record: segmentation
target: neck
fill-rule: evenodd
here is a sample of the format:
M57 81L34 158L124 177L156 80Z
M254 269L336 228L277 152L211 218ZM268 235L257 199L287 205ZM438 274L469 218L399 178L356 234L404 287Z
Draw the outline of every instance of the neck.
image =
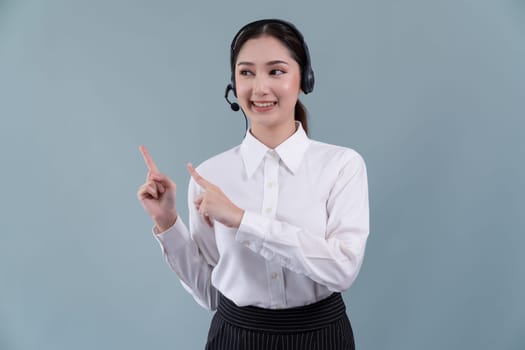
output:
M274 149L291 136L296 132L297 126L294 119L289 123L270 128L258 125L252 125L250 129L250 133L257 139L266 146L271 149Z

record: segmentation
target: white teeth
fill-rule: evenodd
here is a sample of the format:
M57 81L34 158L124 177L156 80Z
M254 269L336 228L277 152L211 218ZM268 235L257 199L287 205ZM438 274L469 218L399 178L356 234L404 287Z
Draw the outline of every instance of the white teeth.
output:
M274 105L276 103L272 102L268 102L262 103L253 102L253 104L257 107L269 107Z

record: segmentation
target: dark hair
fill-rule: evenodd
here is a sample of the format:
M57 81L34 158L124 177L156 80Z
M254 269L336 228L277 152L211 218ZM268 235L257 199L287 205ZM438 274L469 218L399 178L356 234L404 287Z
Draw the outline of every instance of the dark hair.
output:
M242 47L248 40L260 37L266 35L273 37L280 41L289 51L291 56L298 64L301 70L301 87L306 94L313 89L313 72L310 66L310 60L308 50L301 33L290 23L280 20L259 20L251 23L242 28L233 39L231 46L230 65L231 63L231 81L235 94L235 63ZM307 109L298 99L295 108L294 119L301 122L304 130L308 135ZM305 76L308 72L311 76L309 86L305 91Z

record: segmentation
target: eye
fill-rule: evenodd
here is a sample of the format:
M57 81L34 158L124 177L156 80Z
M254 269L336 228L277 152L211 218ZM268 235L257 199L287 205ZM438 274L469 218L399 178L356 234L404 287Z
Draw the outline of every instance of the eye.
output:
M253 73L251 71L247 70L240 70L239 73L240 75L245 76L253 75Z
M270 71L270 75L278 75L285 74L286 72L280 69L273 69Z

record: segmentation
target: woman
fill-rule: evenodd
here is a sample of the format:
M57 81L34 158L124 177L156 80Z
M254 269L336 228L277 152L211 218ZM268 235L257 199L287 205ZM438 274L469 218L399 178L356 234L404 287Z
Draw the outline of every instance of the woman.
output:
M138 197L155 223L154 232L172 269L176 272L183 285L199 304L216 312L210 327L206 349L354 349L353 333L340 293L350 287L357 275L362 263L369 230L368 193L365 163L359 154L351 149L310 140L307 135L306 111L298 99L301 92L308 93L313 89L314 79L307 46L301 34L291 23L272 19L253 22L240 29L231 44L232 81L226 92L233 90L243 111L250 121L250 128L241 144L203 162L196 170L190 163L187 168L191 175L188 194L189 208L189 228L177 214L175 200L176 185L159 171L145 148L141 147L148 169L147 179L138 192Z

